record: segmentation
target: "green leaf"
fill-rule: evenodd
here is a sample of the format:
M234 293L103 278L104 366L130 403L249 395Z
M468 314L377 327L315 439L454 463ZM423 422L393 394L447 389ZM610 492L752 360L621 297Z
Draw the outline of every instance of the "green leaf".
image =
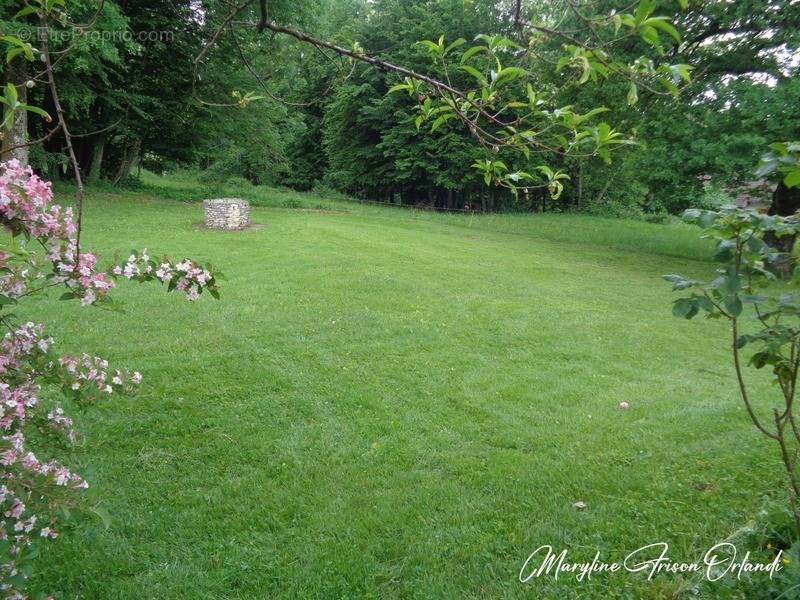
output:
M640 37L647 43L652 46L657 47L660 45L660 39L658 33L656 29L650 26L642 26L640 33Z
M468 73L475 78L482 87L489 85L484 75L480 73L477 69L471 66L467 65L463 65L458 68Z
M32 47L29 43L22 41L19 37L12 35L0 35L0 41L3 41L19 49L23 52L28 60L33 60L33 54ZM15 57L18 53L18 52L13 54Z
M688 279L681 275L677 274L668 274L661 277L665 280L673 284L673 290L677 291L690 288L694 285L693 281Z
M668 77L659 77L658 79L659 83L667 89L674 97L678 97L680 91L677 85Z
M713 303L708 297L704 296L697 296L697 300L699 307L709 313L714 313L716 309Z
M692 298L682 298L674 301L672 312L674 316L681 318L692 319L698 312L698 304L696 300Z
M634 19L636 24L640 24L655 10L656 6L656 0L641 0L638 5L635 11L634 15Z
M770 358L768 350L762 350L753 355L750 361L750 363L758 369L762 368L768 363Z
M712 257L712 260L723 263L728 262L733 259L736 246L735 242L731 240L723 240L718 245Z
M593 71L590 63L586 57L582 56L576 58L581 65L582 71L581 76L578 81L579 84L583 84L587 82L591 78Z
M670 71L678 77L688 83L692 82L691 81L691 71L695 69L693 66L686 64L675 64L670 66Z
M784 183L787 187L791 188L800 185L800 169L797 169L790 172L784 179Z
M606 107L597 107L584 114L575 114L573 118L573 123L575 126L579 125L597 115L605 113L610 111L610 109Z
M503 48L522 49L522 47L516 42L507 37L499 36L494 36L490 37L486 36L477 36L487 42L490 49L494 50L498 48Z
M6 56L6 62L11 64L12 60L24 52L24 49L17 47L12 47L7 51Z
M4 294L0 294L0 307L11 304L16 304L17 300L8 296Z
M5 88L5 97L9 104L10 108L16 108L18 105L18 93L14 84L8 82Z
M739 297L742 303L754 304L758 304L763 303L769 300L769 297L761 295L740 294Z
M431 128L431 132L435 132L439 127L447 121L455 117L454 113L448 113L440 116L434 121Z
M630 85L629 90L627 96L627 101L629 105L634 106L638 101L638 94L637 85L633 81Z
M441 51L441 47L436 43L429 40L422 40L418 42L417 41L416 45L421 46L428 50L431 54L439 54Z
M461 46L467 42L464 38L458 38L444 49L444 55L446 55L452 50Z
M413 87L411 84L403 82L405 83L399 83L393 86L389 89L387 93L391 94L400 91L406 91L413 92Z
M724 305L728 313L734 317L738 317L742 313L743 307L742 302L738 295L732 294L725 297L724 301Z
M36 12L36 8L32 6L28 6L23 8L15 14L13 18L16 19L32 14Z
M48 122L52 121L52 117L44 110L36 106L25 104L20 104L19 108L38 115L42 116Z
M675 27L669 22L668 17L653 17L646 20L641 24L650 26L665 32L672 37L679 43L682 41L679 33Z
M517 67L507 67L500 70L495 77L495 81L498 82L504 79L512 80L518 77L527 76L529 72L524 69Z
M469 49L465 52L463 54L460 61L462 65L474 56L479 53L489 51L485 46L474 46Z

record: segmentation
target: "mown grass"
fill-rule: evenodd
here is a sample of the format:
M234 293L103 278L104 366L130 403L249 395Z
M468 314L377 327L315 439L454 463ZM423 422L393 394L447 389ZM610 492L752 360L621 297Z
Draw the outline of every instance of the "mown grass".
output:
M532 550L544 544L570 549L571 559L591 559L597 549L610 562L650 542L669 542L674 560L700 560L705 549L749 523L771 496L782 497L782 481L773 450L754 433L737 398L727 358L728 339L722 322L682 322L670 316L670 290L659 276L670 271L702 276L713 267L701 260L709 246L690 228L563 215L445 216L300 197L306 210L256 207L252 215L259 228L234 234L198 229L202 206L160 199L154 182L138 192L94 191L86 202L85 241L106 256L134 248L213 261L227 276L222 300L190 304L153 287L125 285L115 295L128 306L124 315L84 309L52 299L37 299L22 316L47 323L63 351L90 351L145 374L139 397L111 400L78 416L84 437L68 458L92 482L91 497L114 517L110 529L86 516L43 553L36 587L64 598L606 598L671 597L700 583L675 575L605 574L580 583L568 575L519 583L519 568ZM729 587L702 593L733 594Z

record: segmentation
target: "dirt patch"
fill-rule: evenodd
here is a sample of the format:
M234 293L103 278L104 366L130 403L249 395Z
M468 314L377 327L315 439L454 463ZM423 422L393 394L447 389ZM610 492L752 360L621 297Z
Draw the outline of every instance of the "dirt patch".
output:
M228 230L216 228L209 228L202 222L199 223L194 223L192 226L193 229L200 230L214 231L225 232L236 232L257 231L262 229L266 227L266 224L253 223L247 227L239 229L232 229Z

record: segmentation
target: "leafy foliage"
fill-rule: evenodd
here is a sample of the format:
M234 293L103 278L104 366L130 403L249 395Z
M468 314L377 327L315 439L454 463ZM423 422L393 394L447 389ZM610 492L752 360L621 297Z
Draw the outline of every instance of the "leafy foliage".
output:
M725 318L730 324L732 339L732 357L741 396L752 422L760 432L777 443L789 483L790 500L798 532L800 532L800 487L797 459L800 454L800 431L794 413L797 380L800 369L800 329L796 324L800 311L800 294L793 289L800 279L800 270L795 270L791 290L775 284L775 270L786 257L768 245L769 236L796 238L800 230L800 217L771 216L732 207L725 207L718 211L692 209L684 213L685 220L703 227L705 236L717 241L713 259L720 265L711 281L699 281L675 274L665 276L675 291L692 292L674 301L672 312L675 317L690 319L702 314L711 319ZM769 368L777 385L781 402L772 409L772 414L766 417L759 414L746 385L739 354L745 348L751 351L749 364L757 369ZM740 324L746 316L752 317L756 329L743 331Z

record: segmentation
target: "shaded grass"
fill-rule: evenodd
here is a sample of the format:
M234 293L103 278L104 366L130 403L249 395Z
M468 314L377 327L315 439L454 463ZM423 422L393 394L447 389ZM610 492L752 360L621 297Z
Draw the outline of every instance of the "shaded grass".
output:
M597 549L610 562L649 542L667 541L676 560L698 560L709 547L746 523L781 484L777 458L752 430L739 404L727 360L727 338L722 323L687 323L671 318L669 287L659 279L663 272L707 273L712 265L698 261L707 247L691 228L560 215L450 216L315 200L330 210L254 209L253 219L265 227L239 234L200 230L201 206L164 200L147 191L122 193L96 192L87 203L85 240L106 255L138 247L220 264L228 278L221 302L187 303L151 287L128 285L115 295L128 304L126 316L86 310L50 299L36 299L25 318L44 320L64 351L89 350L145 374L141 396L110 401L78 417L86 438L69 459L92 482L91 496L114 516L110 530L86 518L45 551L38 586L69 598L372 598L670 597L683 585L679 578L613 574L578 583L569 575L519 584L518 571L528 554L543 543L570 550L572 560L591 559ZM585 512L571 507L579 499L589 504ZM632 404L630 412L617 410L622 399Z

